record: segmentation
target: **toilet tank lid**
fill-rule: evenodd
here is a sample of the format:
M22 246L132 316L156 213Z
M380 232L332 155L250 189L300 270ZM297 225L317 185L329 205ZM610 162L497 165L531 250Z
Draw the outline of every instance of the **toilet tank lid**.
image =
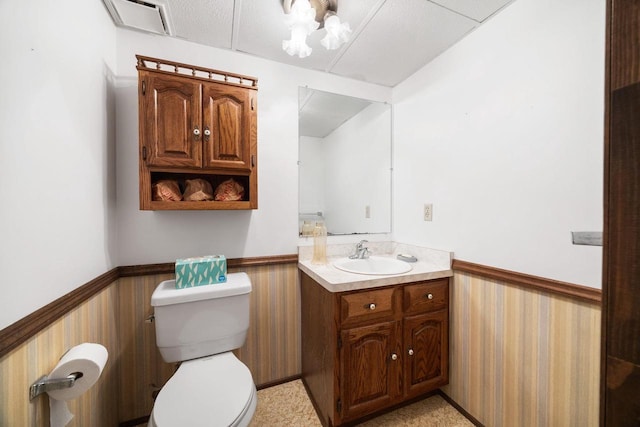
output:
M175 280L169 280L161 282L154 291L151 298L151 304L153 307L219 298L245 294L250 293L252 288L250 279L246 273L243 272L239 273L232 273L227 275L227 281L223 283L178 289L175 288Z

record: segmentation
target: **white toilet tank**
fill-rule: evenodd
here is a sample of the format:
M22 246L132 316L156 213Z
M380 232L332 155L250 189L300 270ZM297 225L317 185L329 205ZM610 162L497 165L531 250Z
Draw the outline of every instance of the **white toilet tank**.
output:
M227 275L227 283L199 286L190 288L176 289L174 280L162 281L156 288L152 295L151 301L154 311L157 345L165 362L172 362L188 360L229 351L241 347L244 343L249 325L249 305L251 288L251 281L246 273L232 273Z

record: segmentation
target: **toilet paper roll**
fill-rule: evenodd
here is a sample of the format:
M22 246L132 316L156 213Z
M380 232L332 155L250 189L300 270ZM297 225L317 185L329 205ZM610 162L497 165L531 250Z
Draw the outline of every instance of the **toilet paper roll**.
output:
M73 386L69 388L49 391L50 405L50 422L51 427L65 426L74 417L67 408L66 401L79 397L81 395L94 385L100 376L108 358L108 353L105 347L99 344L91 343L83 343L72 348L63 355L58 363L47 377L51 379L60 378L64 378L74 373L78 373L82 374L75 382Z
M73 418L73 414L69 410L66 401L56 400L51 398L49 399L50 411L50 427L63 427L67 425Z

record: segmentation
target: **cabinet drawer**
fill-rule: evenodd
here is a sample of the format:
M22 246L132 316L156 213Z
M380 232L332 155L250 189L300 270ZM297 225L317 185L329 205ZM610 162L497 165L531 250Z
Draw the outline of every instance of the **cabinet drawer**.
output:
M447 307L448 303L448 279L439 279L441 280L430 281L404 286L404 308L406 313L411 313L431 311L441 309Z
M342 295L340 304L341 308L341 321L343 325L355 323L375 319L381 319L394 316L395 310L395 295L396 291L393 287L384 289L372 290Z

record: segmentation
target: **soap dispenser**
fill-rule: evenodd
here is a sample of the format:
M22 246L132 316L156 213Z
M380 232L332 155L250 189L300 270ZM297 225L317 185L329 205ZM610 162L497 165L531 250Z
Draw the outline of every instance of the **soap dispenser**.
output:
M313 232L314 242L313 255L311 263L319 265L327 263L326 251L326 247L327 231L325 226L323 222L316 222Z
M314 226L311 221L309 221L305 220L302 227L302 233L301 233L303 237L308 237L313 236L313 232Z

